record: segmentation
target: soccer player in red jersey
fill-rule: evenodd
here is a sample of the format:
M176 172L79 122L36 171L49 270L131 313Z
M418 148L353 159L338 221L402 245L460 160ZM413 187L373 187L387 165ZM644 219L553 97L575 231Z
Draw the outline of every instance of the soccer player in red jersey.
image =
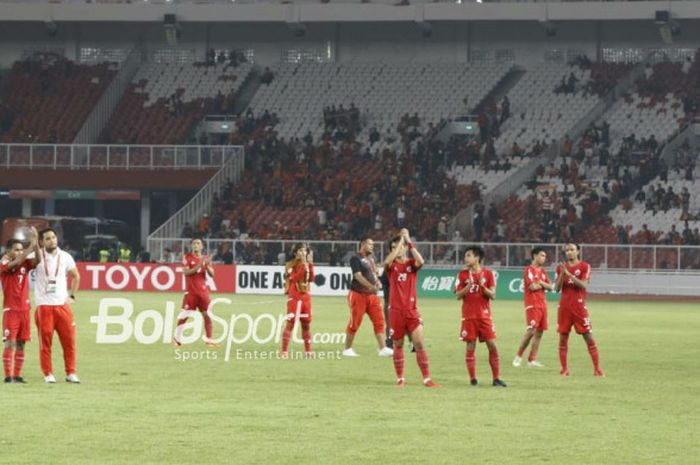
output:
M36 260L27 258L32 253L37 251L37 231L32 227L31 245L25 250L21 241L11 238L7 243L7 251L0 261L0 278L2 282L3 296L3 316L2 320L4 347L3 352L3 366L5 375L4 383L26 383L21 375L25 357L24 347L26 342L31 340L30 306L29 291L29 271L36 267Z
M494 275L492 271L480 266L485 254L484 250L477 246L471 246L466 249L464 257L465 267L458 275L455 290L456 298L462 300L462 312L461 339L467 343L465 359L470 378L471 385L477 386L475 352L477 337L480 342L485 342L489 351L489 361L492 372L492 385L498 387L507 387L506 383L500 379L500 366L499 355L495 340L496 336L495 329L491 314L490 301L494 299L496 294L496 284Z
M211 303L209 293L209 289L206 282L206 276L214 277L214 270L209 257L203 254L203 242L199 237L191 240L191 253L183 255L183 274L185 275L186 289L183 300L182 309L179 315L173 339L175 346L180 347L185 323L197 311L201 312L204 319L205 334L205 343L208 348L216 348L220 346L212 341L212 320L209 312Z
M430 378L428 356L424 346L424 338L422 321L417 308L416 289L417 273L424 263L424 259L411 241L408 230L404 228L399 235L391 239L392 249L386 258L384 264L390 285L390 303L389 316L390 336L393 341L393 360L397 378L396 387L405 387L404 368L404 358L403 343L405 334L410 334L416 351L416 357L418 365L423 377L424 386L431 388L440 387Z
M544 367L536 358L543 332L548 329L546 290L552 291L553 287L546 271L542 268L546 261L547 255L541 247L534 247L531 252L532 264L525 268L523 281L524 285L524 298L527 329L513 362L513 366L520 367L522 360L522 356L532 340L532 345L528 360L528 367Z
M562 292L558 310L558 331L560 335L559 346L559 355L562 368L560 374L564 376L569 376L569 372L567 360L569 334L572 326L578 334L581 334L587 345L594 367L594 375L600 377L605 376L600 368L599 355L596 343L593 337L589 315L585 302L586 294L586 288L590 281L590 265L580 260L580 254L579 245L572 243L568 243L565 248L566 262L557 266L555 278L555 289Z
M307 359L312 357L310 324L312 319L311 306L310 285L314 279L313 253L304 243L296 243L292 249L293 259L285 265L285 291L288 296L287 305L286 325L282 337L281 358L287 358L290 339L297 319L299 320L302 328L302 338Z

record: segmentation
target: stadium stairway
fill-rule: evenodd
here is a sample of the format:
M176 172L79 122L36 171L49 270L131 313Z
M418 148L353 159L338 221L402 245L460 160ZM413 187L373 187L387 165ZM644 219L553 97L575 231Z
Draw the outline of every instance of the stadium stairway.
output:
M255 66L251 71L242 85L238 92L236 100L233 106L232 113L235 115L240 115L248 106L257 92L261 85L261 77L258 66Z
M626 76L590 110L580 117L558 141L543 152L540 156L521 166L496 187L482 196L484 205L501 203L515 194L522 185L534 176L535 172L540 165L547 166L557 157L564 139L567 135L573 140L578 140L583 134L585 130L592 122L596 121L607 111L611 108L613 104L635 85L635 81L644 73L645 63L640 63ZM458 213L450 223L449 228L450 235L457 229L462 232L472 233L471 219L474 213L474 205L471 205ZM512 81L512 89L527 72L520 74L517 80Z
M509 91L516 85L525 74L526 70L519 66L514 66L501 80L487 96L472 110L472 114L478 115L485 111L490 102L495 102L500 103L504 96L508 95Z

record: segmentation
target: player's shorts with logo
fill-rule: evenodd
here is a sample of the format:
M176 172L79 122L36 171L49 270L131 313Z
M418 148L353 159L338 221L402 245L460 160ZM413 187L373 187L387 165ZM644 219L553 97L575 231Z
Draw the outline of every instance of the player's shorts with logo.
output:
M198 310L204 312L208 310L211 302L209 295L205 294L197 294L186 292L183 298L182 309L187 311L191 311Z
M460 337L463 342L475 342L477 339L482 342L496 338L495 326L491 318L481 318L477 319L462 319Z
M3 312L2 324L3 328L3 340L8 340L31 341L31 322L29 310L21 311L16 310L4 309Z
M540 331L544 331L548 329L548 314L547 307L530 306L526 308L526 325L530 328L534 330Z
M298 315L300 321L310 322L312 318L311 309L311 296L308 294L302 294L298 296L288 297L287 304L287 313L286 318L289 320L294 320Z
M573 326L577 334L583 334L590 333L592 330L589 314L587 308L582 305L573 307L572 306L560 307L558 309L558 333L566 334L570 333L572 325Z
M393 340L401 340L407 334L412 334L417 328L423 324L422 320L418 311L415 307L411 309L403 309L391 307L389 309L389 337Z

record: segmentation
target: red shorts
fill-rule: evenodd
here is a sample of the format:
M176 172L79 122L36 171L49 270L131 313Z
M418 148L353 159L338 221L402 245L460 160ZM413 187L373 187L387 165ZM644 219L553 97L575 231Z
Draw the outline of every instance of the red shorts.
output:
M210 300L209 295L205 294L195 294L186 292L183 298L182 309L188 311L198 310L204 312L208 310L210 305Z
M23 311L7 310L3 312L2 326L3 324L3 340L16 341L31 341L31 327L30 314L29 310Z
M365 294L351 290L348 295L348 303L351 313L350 320L346 329L349 334L354 335L358 330L366 313L372 322L375 334L383 334L385 330L385 324L382 305L379 296L375 294Z
M474 342L478 339L481 343L488 340L496 339L495 326L491 318L481 318L479 319L462 319L460 338L465 342Z
M537 331L543 331L548 330L547 307L538 307L532 306L527 308L526 309L526 325L530 328Z
M389 337L394 341L403 340L406 333L411 334L420 326L422 326L423 323L417 308L406 310L389 307Z
M311 311L311 296L308 294L303 294L299 296L289 297L287 301L287 313L286 318L289 320L294 320L298 316L300 321L310 322L312 318Z
M592 330L589 314L587 308L583 306L580 307L571 308L567 308L558 307L558 332L562 334L569 334L572 326L573 326L577 334L586 334L591 332Z

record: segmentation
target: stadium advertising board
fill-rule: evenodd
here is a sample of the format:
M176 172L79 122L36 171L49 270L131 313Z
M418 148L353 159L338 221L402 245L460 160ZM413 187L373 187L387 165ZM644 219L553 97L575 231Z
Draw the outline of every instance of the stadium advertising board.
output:
M236 269L236 292L243 294L284 294L284 266L272 266L238 265ZM351 268L345 267L315 266L314 271L315 275L314 284L311 289L312 295L327 296L340 296L347 295L352 277Z
M76 264L81 275L80 290L116 291L184 292L185 288L185 278L182 272L182 266L174 264L134 263L80 263ZM213 279L208 277L207 281L212 292L235 292L235 265L214 265L215 275Z
M453 290L455 286L456 278L460 270L456 269L436 269L424 268L419 272L417 284L418 297L433 297L454 298ZM496 279L497 285L496 295L498 299L513 300L522 300L524 291L523 276L523 271L500 271L494 270L494 275ZM559 296L557 293L548 293L548 299L553 300L558 300ZM554 279L553 273L549 272L550 279Z

